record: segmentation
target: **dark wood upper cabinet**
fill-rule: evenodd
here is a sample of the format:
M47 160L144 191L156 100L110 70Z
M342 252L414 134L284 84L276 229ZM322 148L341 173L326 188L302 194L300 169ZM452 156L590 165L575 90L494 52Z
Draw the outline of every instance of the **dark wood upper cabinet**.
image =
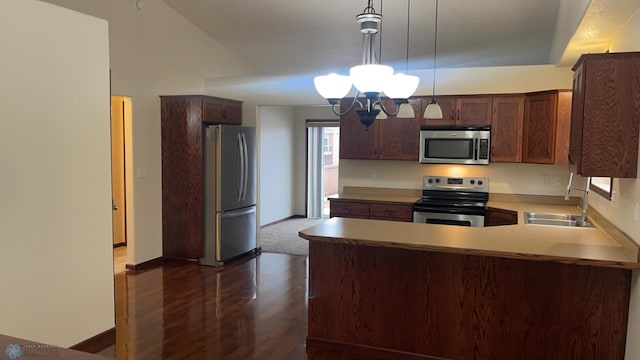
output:
M202 96L203 116L202 121L206 123L241 125L242 121L242 102L234 100L220 98L208 96Z
M640 130L640 52L625 53L584 54L580 57L574 67L573 90L574 94L573 98L571 122L571 142L569 155L571 162L576 164L577 173L583 176L637 178L638 149Z
M439 96L435 98L442 111L443 115L443 119L424 119L424 112L426 108L432 101L432 97L430 96L423 98L422 103L421 115L419 116L422 118L421 122L423 126L452 126L456 125L456 96Z
M233 100L226 100L231 106L223 110L219 105L223 99L197 95L193 96L161 96L161 144L162 166L162 214L163 258L196 259L203 255L204 216L203 199L204 176L203 169L203 123L223 123L230 121L235 124L241 117L241 102ZM226 118L222 116L226 111Z
M522 162L522 156L523 131L524 111L524 94L515 94L513 95L497 96L493 98L491 125L492 129L491 134L491 162Z
M422 125L445 125L468 126L482 126L491 125L492 107L492 96L479 95L462 95L458 96L440 96L436 97L437 102L441 107L443 115L443 119L422 119ZM423 103L422 114L430 102L432 97L423 97Z
M551 90L526 94L525 101L523 140L523 150L522 161L528 163L553 164L567 164L568 145L570 123L571 91L565 90Z
M376 119L372 125L367 129L361 124L357 114L353 110L340 118L340 159L368 159L391 160L410 160L417 161L419 148L419 137L421 113L421 99L410 98L408 103L413 107L415 118L398 118L394 116L389 116L385 119ZM352 103L352 97L341 100L341 112L346 111ZM394 111L396 107L390 99L383 99L384 106L390 111Z

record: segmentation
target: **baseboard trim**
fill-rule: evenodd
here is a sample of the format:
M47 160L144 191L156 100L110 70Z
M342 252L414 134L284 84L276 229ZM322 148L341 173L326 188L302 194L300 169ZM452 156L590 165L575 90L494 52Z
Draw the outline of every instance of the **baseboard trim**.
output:
M145 270L157 267L164 265L163 264L164 259L162 257L158 257L141 263L139 264L126 264L125 267L126 269L134 271L138 271Z
M105 331L90 338L70 347L70 349L85 352L92 353L96 353L106 348L115 344L116 340L116 329L117 328L113 327Z
M294 215L287 217L270 223L260 226L260 228L262 228L279 223L289 220L299 218L306 218L306 215Z

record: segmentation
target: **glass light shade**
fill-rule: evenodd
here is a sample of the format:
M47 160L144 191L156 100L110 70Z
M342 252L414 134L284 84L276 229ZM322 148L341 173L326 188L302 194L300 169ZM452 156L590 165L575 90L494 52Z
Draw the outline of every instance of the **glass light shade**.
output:
M340 75L333 73L332 74L314 77L314 84L317 91L320 95L326 99L340 99L346 96L351 89L352 84L349 76Z
M377 120L382 120L387 119L387 114L383 111L382 110L379 104L376 104L374 107L374 109L376 109L380 110L379 114L376 117Z
M415 112L412 105L408 103L404 103L406 104L401 104L398 112L396 116L396 118L415 118Z
M356 89L363 93L381 93L387 86L387 84L393 76L393 69L389 66L377 64L366 64L352 67L350 70L350 77Z
M428 105L424 112L424 118L429 119L442 119L443 115L442 110L435 100L435 98L433 98L432 102Z
M387 97L394 99L406 99L410 97L417 89L419 82L419 78L416 76L407 75L402 73L397 73L392 76L384 90L383 90Z

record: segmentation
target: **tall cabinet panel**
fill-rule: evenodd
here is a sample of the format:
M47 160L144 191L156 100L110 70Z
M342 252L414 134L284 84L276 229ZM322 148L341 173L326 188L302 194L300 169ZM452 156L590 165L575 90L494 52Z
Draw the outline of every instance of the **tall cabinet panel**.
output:
M638 150L640 127L640 52L625 53L583 54L574 67L574 93L571 134L570 158L576 165L578 173L584 176L631 178L637 177Z
M228 123L237 124L241 119L237 110L239 101L228 100L234 111L219 111L217 114L226 114L220 119L206 104L207 100L212 100L217 104L226 99L195 95L192 96L161 96L161 143L162 165L162 210L163 258L196 259L203 255L204 218L203 197L204 180L203 165L203 123ZM204 118L206 111L210 114L208 118ZM230 118L227 114L234 114Z

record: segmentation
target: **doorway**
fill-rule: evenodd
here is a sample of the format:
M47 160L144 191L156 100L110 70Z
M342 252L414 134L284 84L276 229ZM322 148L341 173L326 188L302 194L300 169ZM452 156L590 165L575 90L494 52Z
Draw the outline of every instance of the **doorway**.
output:
M124 272L127 260L127 247L128 243L127 228L127 190L127 168L129 164L130 152L127 148L129 131L131 127L131 98L126 96L111 96L111 148L112 204L112 222L114 257L114 274Z
M339 123L335 120L307 120L306 124L307 130L307 213L309 218L318 218L329 217L329 204L328 197L338 194L339 156Z

